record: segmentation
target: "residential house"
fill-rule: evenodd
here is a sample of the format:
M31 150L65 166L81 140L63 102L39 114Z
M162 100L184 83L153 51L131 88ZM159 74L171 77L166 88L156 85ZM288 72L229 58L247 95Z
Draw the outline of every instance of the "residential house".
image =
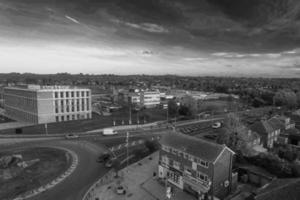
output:
M249 128L253 131L259 134L261 138L262 143L265 148L273 148L274 144L278 139L280 132L281 128L280 125L277 125L273 122L269 120L260 120L251 125Z
M159 178L165 179L166 182L195 195L200 199L204 199L205 196L216 197L222 199L228 195L231 191L233 183L233 175L232 170L233 158L235 153L230 149L224 145L213 143L197 138L178 133L171 132L165 134L161 141L162 146L160 151L160 155L158 169ZM234 175L236 178L237 174Z

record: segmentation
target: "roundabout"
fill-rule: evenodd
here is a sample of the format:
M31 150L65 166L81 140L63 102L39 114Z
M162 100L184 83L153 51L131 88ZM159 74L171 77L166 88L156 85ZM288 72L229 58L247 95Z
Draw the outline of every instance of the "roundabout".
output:
M69 150L61 148L43 147L29 147L27 148L17 148L1 152L0 157L0 199L6 200L7 199L13 199L18 200L30 198L51 188L62 181L74 171L78 163L78 158L76 154Z

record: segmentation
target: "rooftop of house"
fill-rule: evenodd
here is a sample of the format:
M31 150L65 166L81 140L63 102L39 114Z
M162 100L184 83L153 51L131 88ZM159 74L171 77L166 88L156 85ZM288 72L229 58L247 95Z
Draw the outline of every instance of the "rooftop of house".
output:
M182 134L181 133L169 132L164 135L161 140L161 144L167 145L177 149L183 151L207 161L214 162L222 152L223 150L227 148L228 150L234 154L234 152L224 145L217 144L215 143L209 142L205 140Z
M273 128L272 122L271 124L270 122L266 120L263 120L256 122L250 126L250 129L253 131L257 132L259 134L263 134L268 135L270 133L274 132L276 130L274 126Z
M289 179L276 179L264 187L255 192L254 198L252 199L257 200L298 200L300 196L300 178L293 178Z

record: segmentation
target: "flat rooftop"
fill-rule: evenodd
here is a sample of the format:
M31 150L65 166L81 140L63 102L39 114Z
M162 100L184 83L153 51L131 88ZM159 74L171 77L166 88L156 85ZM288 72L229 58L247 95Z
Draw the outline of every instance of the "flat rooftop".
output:
M35 85L31 84L25 85L25 84L23 85L18 85L7 87L5 87L9 89L24 90L29 90L33 91L42 90L57 90L78 89L89 89L87 88L83 88L74 86L66 85Z

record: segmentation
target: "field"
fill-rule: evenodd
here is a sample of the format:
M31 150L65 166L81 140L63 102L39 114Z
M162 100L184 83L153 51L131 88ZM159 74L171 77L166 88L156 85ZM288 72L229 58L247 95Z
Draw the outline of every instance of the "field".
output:
M124 125L128 124L129 114L129 110L121 110L115 112L110 116L100 116L96 114L93 114L93 118L90 120L80 120L64 122L54 123L50 123L47 125L48 129L48 134L59 133L72 133L81 132L113 126L113 121L115 121L116 125L122 125L124 121ZM157 109L156 107L152 109L147 109L137 112L132 112L132 124L136 124L138 117L141 125L144 121L147 123L166 119L166 110ZM44 124L39 124L41 125L36 125L22 128L22 134L44 134L46 133ZM0 134L15 134L16 129L8 129L6 130L0 130Z
M213 111L215 114L218 113L222 113L226 110L228 111L237 110L241 108L242 106L242 104L238 102L234 101L231 102L226 100L209 100L205 101L202 101L200 105L200 111L198 112L209 112Z
M32 148L26 149L13 151L1 152L0 157L5 155L20 154L23 156L23 161L28 161L36 159L40 159L38 162L24 169L13 166L9 168L12 174L15 173L13 177L9 179L0 179L0 200L12 199L17 196L25 192L39 187L50 182L59 175L65 171L68 167L71 161L69 157L64 151L55 149L47 148Z

